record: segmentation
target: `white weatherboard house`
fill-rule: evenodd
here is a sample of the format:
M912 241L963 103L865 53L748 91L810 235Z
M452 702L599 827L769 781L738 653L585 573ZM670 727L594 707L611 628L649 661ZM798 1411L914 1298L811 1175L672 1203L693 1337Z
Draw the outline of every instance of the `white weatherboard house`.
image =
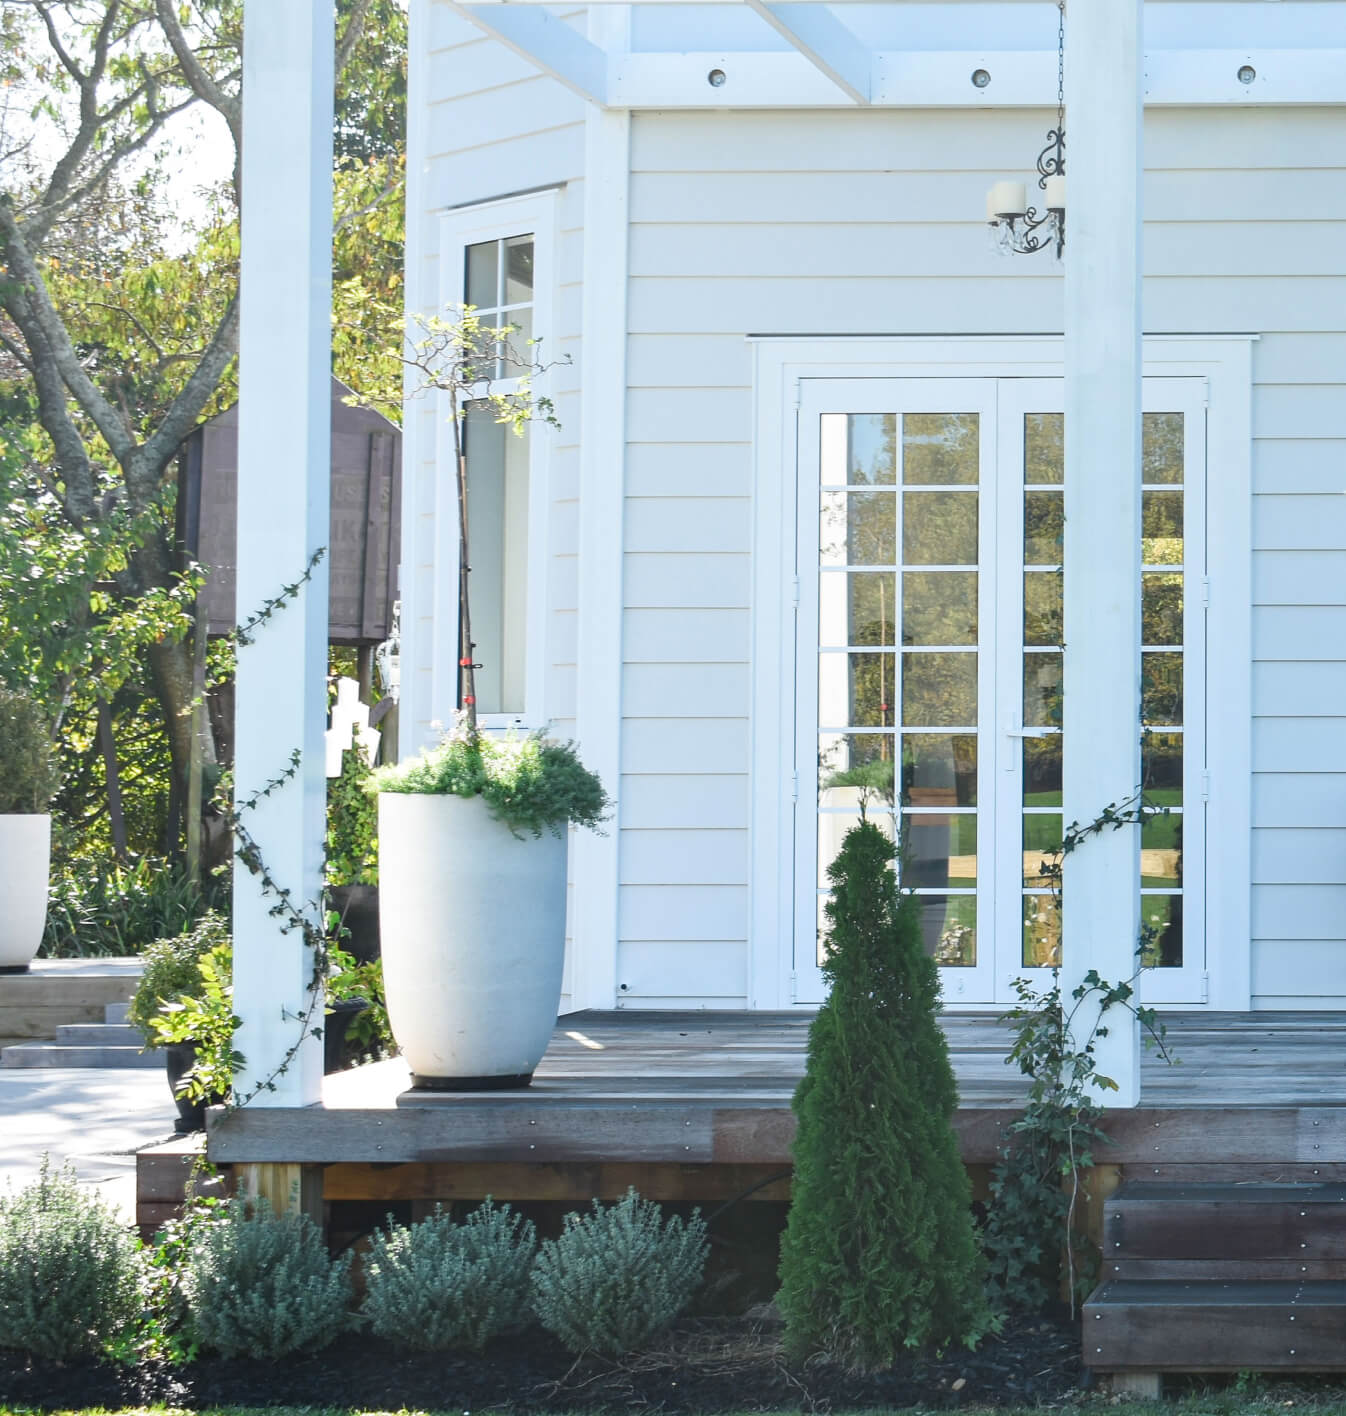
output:
M807 0L553 4L411 0L407 291L410 312L444 312L463 301L540 339L559 423L518 442L475 420L468 429L480 702L489 725L543 727L576 740L618 802L608 836L573 839L567 1008L789 1009L822 999L817 930L828 862L860 806L907 827L909 870L950 1006L1003 1006L1017 976L1065 955L1066 975L1127 976L1142 920L1148 929L1142 996L1157 1003L1221 1010L1346 1007L1346 2L1070 0L1064 20L1067 180L1065 257L997 253L984 220L992 183L1027 179L1057 117L1059 8L1053 3L811 3ZM406 413L402 594L403 750L430 740L457 708L457 543L450 436L442 409L421 398ZM1169 815L1095 840L1067 861L1062 927L1039 869L1069 821L1090 821L1141 783ZM1108 1062L1133 1103L1135 1060Z

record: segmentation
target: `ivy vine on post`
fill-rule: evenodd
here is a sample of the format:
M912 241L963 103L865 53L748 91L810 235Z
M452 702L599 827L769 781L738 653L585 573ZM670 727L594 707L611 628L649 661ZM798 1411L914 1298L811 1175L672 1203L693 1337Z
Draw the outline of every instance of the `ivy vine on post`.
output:
M1051 970L1049 987L1041 990L1025 977L1013 980L1018 1002L1004 1017L1015 1035L1005 1062L1018 1066L1030 1083L1024 1114L1013 1124L991 1176L991 1198L983 1234L992 1300L1000 1311L1038 1311L1052 1298L1059 1264L1063 1262L1071 1311L1096 1280L1099 1256L1081 1226L1082 1175L1094 1166L1096 1148L1108 1144L1098 1092L1118 1089L1115 1081L1097 1070L1096 1043L1109 1032L1105 1020L1110 1010L1121 1008L1139 1020L1147 1042L1170 1064L1175 1062L1156 1012L1137 1003L1135 990L1156 930L1142 923L1136 951L1136 969L1128 980L1111 984L1092 969L1064 999L1057 964ZM1168 814L1168 807L1151 804L1140 789L1124 801L1109 804L1088 824L1073 823L1064 833L1060 850L1043 861L1039 873L1049 884L1054 908L1059 916L1064 858L1095 836ZM1086 1004L1094 1019L1088 1034L1077 1036L1077 1023Z

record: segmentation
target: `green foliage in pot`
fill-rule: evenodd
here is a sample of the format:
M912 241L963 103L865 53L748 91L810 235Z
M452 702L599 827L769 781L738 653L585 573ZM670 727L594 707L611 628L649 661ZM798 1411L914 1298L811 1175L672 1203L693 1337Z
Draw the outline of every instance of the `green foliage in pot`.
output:
M38 706L27 694L0 686L0 814L46 814L58 784L55 761L48 727Z
M381 959L359 965L351 954L334 945L328 945L330 970L326 987L326 1001L330 1010L331 1004L352 1000L363 1000L368 1006L351 1018L345 1037L364 1058L374 1059L395 1054L395 1045L388 1017Z
M342 752L342 769L340 775L328 780L326 826L326 882L329 886L378 885L377 804L368 787L372 771L358 740Z
M894 845L874 824L863 821L848 832L828 873L833 894L826 906L830 946L824 968L832 989L810 1030L806 1070L793 1101L798 1122L792 1202L781 1251L779 1302L787 1354L800 1359L821 1351L857 1370L888 1367L905 1349L975 1343L989 1328L982 1260L974 1233L970 1188L951 1124L958 1097L946 1041L938 1025L939 987L936 963L924 952L918 899L898 892L893 866Z
M234 1075L246 1060L234 1047L234 1034L241 1021L233 1014L232 945L227 942L214 946L197 961L199 977L195 990L163 1002L150 1021L152 1045L161 1046L170 1043L193 1043L197 1051L194 1065L178 1085L179 1092L196 1100L229 1095Z
M165 1005L185 995L196 995L202 986L201 961L212 949L229 945L231 937L229 923L222 915L212 911L204 915L191 930L170 938L157 939L144 950L142 977L129 1006L128 1021L144 1035L148 1048L158 1046L156 1021Z
M497 738L470 734L450 736L418 758L374 771L370 780L371 791L482 797L496 817L516 835L540 837L545 829L561 835L569 823L597 829L611 807L598 776L583 766L571 744L556 742L538 734Z

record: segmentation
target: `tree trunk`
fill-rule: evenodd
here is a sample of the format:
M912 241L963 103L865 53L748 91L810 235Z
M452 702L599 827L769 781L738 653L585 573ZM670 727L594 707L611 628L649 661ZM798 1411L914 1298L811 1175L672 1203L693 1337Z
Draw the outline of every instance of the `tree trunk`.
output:
M119 768L110 707L106 700L100 699L97 706L97 730L100 752L103 759L108 799L110 834L115 855L119 861L125 861L128 855L128 844L122 800Z

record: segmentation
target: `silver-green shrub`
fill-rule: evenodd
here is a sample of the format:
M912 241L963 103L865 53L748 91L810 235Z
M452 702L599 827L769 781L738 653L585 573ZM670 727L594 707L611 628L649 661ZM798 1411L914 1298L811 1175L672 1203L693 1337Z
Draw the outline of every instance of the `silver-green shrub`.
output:
M239 1198L229 1204L220 1221L205 1228L190 1253L188 1290L195 1330L202 1343L228 1357L243 1355L276 1358L300 1350L316 1351L329 1345L349 1323L351 1254L336 1260L329 1257L320 1231L306 1215L275 1215L263 1199L252 1210Z
M641 1199L632 1188L620 1202L606 1208L595 1201L592 1213L569 1215L561 1236L543 1244L533 1272L533 1307L542 1324L574 1352L591 1350L610 1357L636 1349L673 1322L689 1302L702 1278L707 1251L705 1224L696 1212L686 1223L680 1217L663 1218L657 1205Z
M0 1198L0 1345L57 1361L101 1352L129 1333L140 1312L136 1242L125 1224L96 1192L79 1185L69 1163L53 1173L45 1157L37 1180Z
M522 1328L530 1318L529 1283L537 1245L533 1225L507 1207L496 1208L489 1198L460 1225L437 1207L434 1215L408 1228L395 1227L372 1238L365 1266L367 1295L362 1311L375 1335L402 1346L422 1350L462 1348L478 1351L493 1337Z

